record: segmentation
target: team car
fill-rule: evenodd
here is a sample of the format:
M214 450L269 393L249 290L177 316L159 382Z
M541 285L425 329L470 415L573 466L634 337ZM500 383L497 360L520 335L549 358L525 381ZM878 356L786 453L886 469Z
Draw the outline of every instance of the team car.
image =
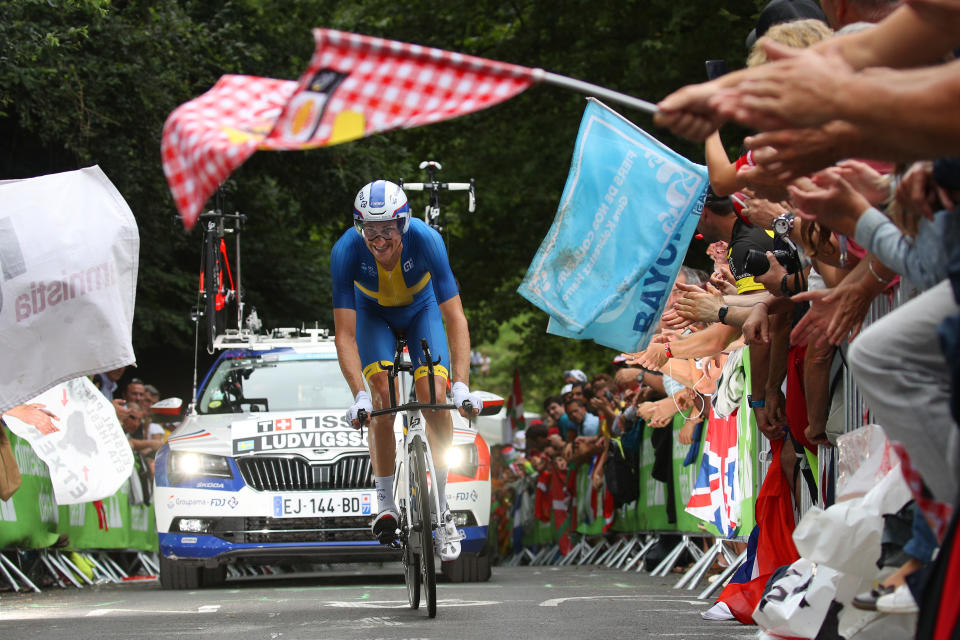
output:
M332 336L314 329L305 335L287 330L274 337L251 336L225 348L206 375L182 422L157 454L155 468L155 509L160 551L160 583L166 589L191 589L223 583L228 565L239 560L261 564L327 562L390 561L400 559L396 549L378 544L369 528L377 506L366 429L353 430L344 415L354 398L341 373ZM468 421L454 412L454 441L447 453L449 469L446 497L463 536L460 559L443 564L443 572L453 581L485 581L491 576L485 548L490 512L490 449ZM402 436L402 420L398 416L397 437Z

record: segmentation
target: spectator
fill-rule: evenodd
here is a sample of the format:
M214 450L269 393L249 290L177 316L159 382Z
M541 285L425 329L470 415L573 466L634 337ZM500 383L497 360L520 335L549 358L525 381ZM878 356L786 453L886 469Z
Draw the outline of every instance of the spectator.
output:
M138 378L132 378L127 384L124 390L123 395L124 399L129 403L134 403L140 405L143 403L145 392L145 387L143 382Z
M156 439L165 442L168 433L163 426L152 421L152 415L151 410L153 405L161 398L158 390L154 385L146 384L144 387L144 396L141 404L144 411L145 418L148 423L147 435L151 439Z
M582 398L572 397L565 403L565 410L571 424L567 427L564 437L567 442L573 442L577 436L594 436L598 435L600 426L600 420L597 416L587 412L586 404Z
M120 379L125 371L126 367L122 367L102 373L96 374L96 378L99 382L98 386L105 397L112 402L114 399L114 394L117 388L117 383Z

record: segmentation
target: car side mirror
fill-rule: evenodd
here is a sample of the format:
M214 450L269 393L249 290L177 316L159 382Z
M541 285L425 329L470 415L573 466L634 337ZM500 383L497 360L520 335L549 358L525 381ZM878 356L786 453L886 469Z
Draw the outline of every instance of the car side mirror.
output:
M490 416L498 414L503 407L504 403L504 399L497 395L489 392L476 390L478 391L473 391L483 400L483 406L479 413L480 416Z

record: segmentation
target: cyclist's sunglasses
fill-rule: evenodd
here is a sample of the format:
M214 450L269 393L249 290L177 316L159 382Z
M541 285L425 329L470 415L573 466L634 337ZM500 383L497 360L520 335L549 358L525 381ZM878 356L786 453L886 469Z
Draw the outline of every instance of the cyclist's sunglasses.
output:
M398 223L390 221L379 223L366 223L361 225L361 232L366 240L372 241L379 237L389 240L394 238L400 235L400 231Z

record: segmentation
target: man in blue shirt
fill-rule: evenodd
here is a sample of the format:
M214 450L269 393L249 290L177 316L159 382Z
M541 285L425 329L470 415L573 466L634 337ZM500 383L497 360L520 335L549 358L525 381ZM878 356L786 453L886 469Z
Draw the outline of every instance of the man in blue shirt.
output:
M347 416L358 429L358 412L389 407L388 375L385 367L393 363L395 344L394 331L406 333L410 358L415 367L414 384L419 400L429 402L429 373L419 343L426 337L433 358L441 360L434 368L436 398L446 398L447 379L452 375L454 404L468 417L461 405L468 399L477 413L483 402L469 391L470 338L468 326L445 247L439 234L419 219L412 219L405 192L392 182L377 180L360 189L354 204L354 229L347 230L333 247L330 261L334 309L335 341L340 367L356 399ZM370 426L370 451L380 512L371 526L380 543L389 544L395 539L400 517L392 494L395 457L394 415L374 417ZM445 498L447 471L444 454L452 441L452 419L449 411L423 411L434 462L440 509L437 542L442 561L457 559L460 551L459 536ZM449 333L449 353L444 323Z
M585 403L582 399L574 397L568 400L565 406L566 414L570 421L564 438L569 442L574 440L577 436L596 436L599 432L600 422L598 416L587 412Z

